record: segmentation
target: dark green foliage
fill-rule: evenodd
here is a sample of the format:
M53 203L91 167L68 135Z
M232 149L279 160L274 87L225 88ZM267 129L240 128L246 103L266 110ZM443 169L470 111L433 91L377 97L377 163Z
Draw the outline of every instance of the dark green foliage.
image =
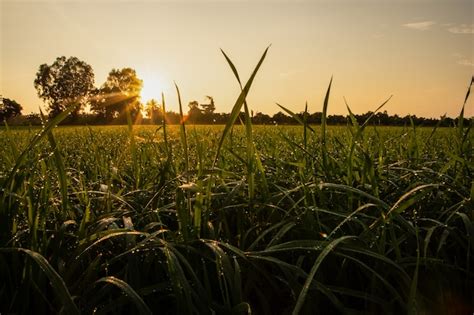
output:
M69 103L73 103L77 104L76 108L70 113L75 118L88 101L94 88L94 74L91 66L75 57L71 57L67 58L63 56L57 58L52 65L42 64L37 73L34 85L38 92L38 96L44 100L48 105L48 110L51 117L55 117L66 109Z
M7 98L0 98L0 121L2 122L16 116L21 115L21 111L23 110L22 106L15 101Z

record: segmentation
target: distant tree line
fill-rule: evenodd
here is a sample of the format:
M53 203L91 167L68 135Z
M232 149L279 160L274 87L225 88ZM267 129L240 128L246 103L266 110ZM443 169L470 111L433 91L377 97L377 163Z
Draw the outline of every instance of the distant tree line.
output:
M73 105L69 117L62 123L69 124L122 124L127 123L127 113L135 124L161 124L164 118L168 124L179 124L181 120L179 114L168 110L164 115L162 105L156 100L149 100L144 107L140 100L140 93L143 86L143 82L132 68L114 69L110 71L106 80L99 88L95 87L93 70L91 66L75 57L67 58L63 56L57 58L51 65L41 64L34 80L34 85L40 98L44 100L47 106L48 116L54 117ZM369 112L354 116L360 124L372 115L371 124L375 125L398 126L408 125L412 123L416 125L433 126L441 121L440 126L451 126L456 123L456 119L445 117L438 119L418 117L414 115L401 116L388 114L387 111L375 113ZM206 102L201 104L195 100L188 103L188 108L185 120L191 124L225 124L230 117L230 113L216 113L214 97L206 95ZM0 121L8 120L18 124L41 124L40 114L21 115L22 106L13 100L0 97ZM271 116L260 112L252 113L252 123L264 125L285 125L298 124L294 118L280 111ZM301 112L297 114L301 120L305 119L310 124L320 124L322 119L322 112L308 113ZM329 115L326 122L331 125L344 125L351 122L348 115ZM470 123L472 119L466 119L466 123ZM240 118L244 121L243 111ZM146 117L141 113L146 112ZM84 111L88 107L89 111Z

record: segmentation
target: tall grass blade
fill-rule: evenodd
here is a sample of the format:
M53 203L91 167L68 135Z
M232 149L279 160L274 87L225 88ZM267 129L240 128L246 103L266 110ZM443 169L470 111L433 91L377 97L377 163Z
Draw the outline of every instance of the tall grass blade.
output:
M300 313L306 298L309 289L315 275L321 264L328 254L340 243L350 239L355 239L355 236L344 236L335 240L328 244L320 254L316 260L309 274L297 299L295 307L292 312L292 315L296 315Z
M263 54L253 72L251 76L242 90L232 109L229 119L225 126L217 148L216 154L213 163L213 168L219 158L221 149L223 145L225 139L228 133L234 124L239 115L244 102L245 102L248 93L255 77L259 69L265 58L267 53L270 46L265 49ZM232 68L235 69L235 67Z
M50 281L51 285L55 291L62 303L65 310L68 314L80 314L79 310L75 304L64 281L61 277L56 271L42 255L34 251L22 248L0 248L0 252L11 252L24 253L26 254L35 261Z
M135 304L140 314L144 315L147 314L154 314L148 307L140 296L129 284L124 281L113 276L108 276L99 279L95 283L107 283L115 286L122 290Z
M174 83L175 85L176 90L179 104L180 124L180 135L183 148L184 157L185 161L185 167L186 179L187 177L189 183L189 161L188 146L186 133L185 120L186 120L184 116L183 111L181 97L179 89L176 83Z

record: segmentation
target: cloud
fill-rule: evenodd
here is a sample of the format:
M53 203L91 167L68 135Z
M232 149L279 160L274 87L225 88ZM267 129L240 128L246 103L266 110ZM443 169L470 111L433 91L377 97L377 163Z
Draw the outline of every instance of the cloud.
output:
M419 22L403 24L402 26L416 30L421 31L429 30L431 27L432 26L436 24L434 21L421 21L423 22Z
M448 30L448 31L455 34L474 34L474 24L468 25L470 24L462 24L457 26L451 27Z
M470 67L474 67L474 62L467 59L461 59L463 60L459 60L457 63L461 65Z

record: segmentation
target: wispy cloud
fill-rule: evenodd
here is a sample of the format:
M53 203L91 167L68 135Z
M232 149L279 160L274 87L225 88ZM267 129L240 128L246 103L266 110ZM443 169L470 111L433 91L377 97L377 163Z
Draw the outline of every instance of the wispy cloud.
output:
M465 55L458 52L455 52L451 54L451 57L456 60L456 64L469 67L474 67L474 59L470 58L470 57Z
M474 34L474 24L460 24L462 25L454 26L449 28L448 31L455 34Z
M429 30L432 26L436 24L434 21L421 21L423 22L407 23L402 25L402 26L416 30L421 31Z
M474 62L470 60L466 59L461 59L463 60L459 60L457 63L461 65L470 67L474 67Z

